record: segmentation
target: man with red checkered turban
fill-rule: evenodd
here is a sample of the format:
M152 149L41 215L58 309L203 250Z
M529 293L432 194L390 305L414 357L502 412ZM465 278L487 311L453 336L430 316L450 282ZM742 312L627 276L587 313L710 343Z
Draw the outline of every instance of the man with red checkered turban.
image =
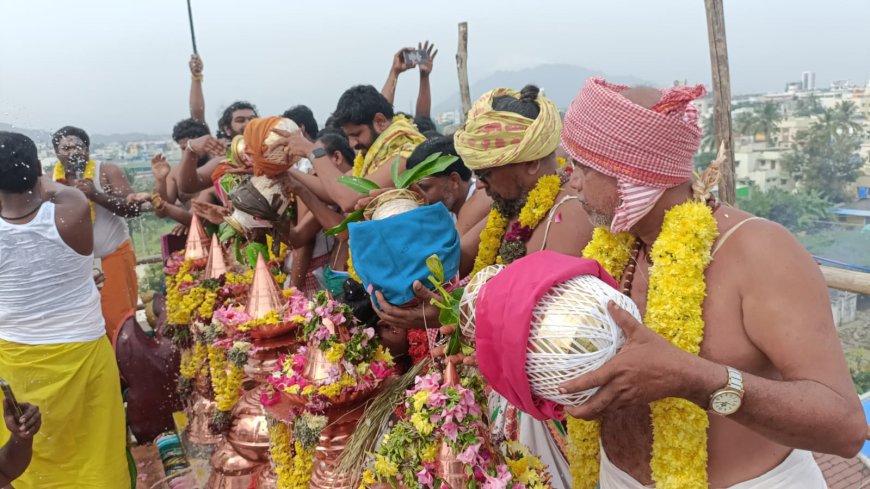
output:
M628 338L621 352L597 370L560 385L564 394L598 389L584 405L564 409L576 420L569 420L574 487L616 489L722 487L746 489L815 489L827 486L811 452L833 453L849 459L862 448L867 427L833 324L826 284L812 258L787 229L732 207L717 205L711 195L723 158L721 154L702 177L693 179L693 158L702 136L691 101L705 94L703 86L664 89L630 88L595 78L588 80L566 113L561 137L563 147L577 166L572 182L593 224L598 226L583 255L601 262L643 312L643 324L611 303L608 310Z

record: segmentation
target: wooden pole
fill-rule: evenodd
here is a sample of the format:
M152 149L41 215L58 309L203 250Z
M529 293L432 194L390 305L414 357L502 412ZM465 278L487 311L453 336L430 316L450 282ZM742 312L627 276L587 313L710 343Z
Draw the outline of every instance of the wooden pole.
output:
M713 99L714 110L713 114L717 148L725 142L726 162L721 168L721 178L719 184L719 199L725 203L733 205L735 201L734 158L731 112L731 99L729 67L722 0L705 0L710 54L711 58Z
M830 267L822 265L821 270L828 287L864 295L870 295L870 273L860 272Z
M468 30L467 22L461 22L458 26L458 50L456 55L456 59L462 105L461 121L465 120L467 114L471 107L470 87L468 80L467 58Z

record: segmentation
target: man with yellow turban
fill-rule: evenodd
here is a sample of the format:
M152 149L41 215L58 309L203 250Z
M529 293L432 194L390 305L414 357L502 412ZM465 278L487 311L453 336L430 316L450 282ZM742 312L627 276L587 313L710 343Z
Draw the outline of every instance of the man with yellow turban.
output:
M508 264L528 253L546 249L577 256L591 237L591 225L576 225L588 219L574 192L562 187L555 155L562 126L559 113L552 101L540 95L538 87L529 85L520 92L504 88L492 90L481 97L470 110L466 123L454 136L455 148L465 163L476 175L478 188L484 189L494 202L488 218L472 231L481 237L471 275L485 267L498 263ZM571 487L565 452L565 431L561 424L553 420L542 422L520 412L498 394L489 404L496 416L495 429L508 437L523 442L550 467L554 487Z
M612 489L670 488L811 489L827 487L811 451L854 457L862 447L867 428L832 319L827 288L816 263L795 238L783 227L717 203L711 195L722 155L701 178L692 178L693 158L702 137L691 101L706 94L703 86L683 86L661 90L620 86L594 77L588 80L567 112L561 142L578 167L573 183L597 228L583 255L604 265L643 313L643 324L611 303L608 310L624 332L627 342L620 353L598 369L559 386L564 394L598 388L584 405L565 409L578 420L568 420L575 489Z

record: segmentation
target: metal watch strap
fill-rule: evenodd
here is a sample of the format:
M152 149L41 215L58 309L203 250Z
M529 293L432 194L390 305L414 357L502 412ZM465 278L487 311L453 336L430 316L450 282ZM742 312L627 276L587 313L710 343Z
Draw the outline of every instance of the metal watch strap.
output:
M313 149L309 159L312 161L318 158L322 157L326 155L326 151L324 148L320 147L318 148Z
M727 387L734 389L742 393L744 392L743 382L742 375L738 370L730 366L726 366L728 373L728 382Z

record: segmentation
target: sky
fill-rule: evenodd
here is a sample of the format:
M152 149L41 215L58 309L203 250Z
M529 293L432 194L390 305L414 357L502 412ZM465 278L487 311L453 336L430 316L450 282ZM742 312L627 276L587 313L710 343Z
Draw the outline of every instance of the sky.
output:
M550 63L572 64L613 74L630 75L666 86L677 79L710 85L710 62L703 0L525 0L442 0L423 2L385 1L192 0L198 48L204 62L207 122L214 127L222 109L235 100L250 100L263 115L279 114L294 104L309 104L322 124L344 89L362 83L383 86L393 54L400 48L430 39L439 49L432 76L433 105L458 91L455 58L458 22L469 23L469 77L472 83L499 70L517 70ZM0 0L0 121L24 128L51 130L70 123L100 134L135 132L168 134L173 124L188 115L190 37L185 0ZM802 71L816 71L817 86L826 87L832 80L847 79L863 85L870 79L870 0L725 0L726 24L733 94L781 91L786 81L799 80ZM406 112L416 98L418 74L409 70L400 77L395 105Z

